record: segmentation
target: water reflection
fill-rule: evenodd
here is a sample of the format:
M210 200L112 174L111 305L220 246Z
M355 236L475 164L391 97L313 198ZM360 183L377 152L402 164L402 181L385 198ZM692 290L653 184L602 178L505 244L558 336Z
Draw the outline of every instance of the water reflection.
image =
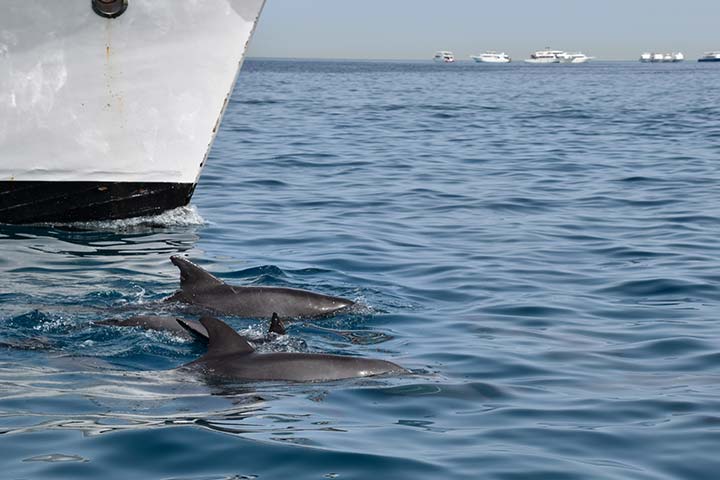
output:
M370 382L336 382L332 384L292 385L283 382L258 384L209 383L180 369L140 372L120 371L94 359L67 359L61 370L57 365L26 367L19 371L16 364L0 362L0 413L0 435L12 435L60 430L81 431L86 437L124 431L193 426L230 435L260 437L267 440L304 443L306 434L314 432L347 433L351 428L314 412L300 413L293 406L299 401L312 404L323 404L331 391L350 387L381 391L386 385L381 379ZM24 405L23 412L17 411L20 404Z

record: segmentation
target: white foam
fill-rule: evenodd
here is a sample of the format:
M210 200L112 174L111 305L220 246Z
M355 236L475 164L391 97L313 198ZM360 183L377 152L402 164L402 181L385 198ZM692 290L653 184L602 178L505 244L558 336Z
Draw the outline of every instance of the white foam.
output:
M86 230L119 231L135 230L149 228L187 227L200 226L206 223L194 205L191 205L167 211L157 215L115 220L82 222L62 223L53 223L52 226L66 226L79 229Z

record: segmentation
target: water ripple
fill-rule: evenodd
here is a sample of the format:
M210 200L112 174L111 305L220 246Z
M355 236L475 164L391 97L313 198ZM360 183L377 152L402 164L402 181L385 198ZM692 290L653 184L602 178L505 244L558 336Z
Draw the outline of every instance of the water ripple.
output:
M0 226L0 444L6 478L153 478L180 479L347 478L634 479L715 478L720 465L714 453L720 441L720 317L720 236L718 151L720 70L699 64L642 65L637 62L537 67L519 64L493 69L466 63L451 66L417 63L248 61L243 71L191 207L152 218L74 225ZM194 309L163 302L179 285L179 272L167 259L176 253L187 256L231 284L303 287L358 300L360 308L336 317L289 325L288 334L257 347L262 351L318 351L389 359L412 369L413 375L322 384L212 384L177 368L203 354L204 347L160 332L95 326L94 321L143 314L198 316ZM267 321L224 317L234 327L256 341L267 333Z

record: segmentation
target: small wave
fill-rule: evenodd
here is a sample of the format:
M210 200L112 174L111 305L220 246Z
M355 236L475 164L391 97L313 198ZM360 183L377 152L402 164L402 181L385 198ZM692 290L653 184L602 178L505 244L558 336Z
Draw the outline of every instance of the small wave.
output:
M571 317L577 314L575 311L570 309L541 305L513 305L511 306L503 305L484 308L484 312L500 316L523 317L543 317L555 319L559 317Z
M274 265L262 265L260 266L252 267L245 269L224 274L223 277L228 278L233 278L266 280L270 279L275 280L288 277L282 268ZM262 282L258 281L257 283L261 284Z
M605 293L616 294L629 297L656 297L679 296L686 296L690 295L704 297L709 295L713 297L717 297L717 289L714 285L694 283L682 280L662 278L653 278L655 279L633 280L627 281L608 287L599 290L599 293Z
M720 217L707 215L698 215L689 214L685 215L673 215L659 218L670 223L681 224L696 224L700 225L705 224L713 226L720 223Z
M636 175L634 176L629 176L616 180L620 182L631 183L638 183L645 182L649 183L654 182L661 182L665 180L646 176Z
M676 254L671 252L657 251L633 248L626 246L612 246L612 247L596 249L594 251L595 253L609 257L624 259L640 260L641 259L650 259L670 257Z
M36 462L59 463L75 462L84 463L89 462L89 460L77 455L53 454L48 455L44 455L34 456L23 460L23 462Z
M445 384L429 383L413 383L401 385L394 385L372 389L358 389L354 391L355 394L368 400L375 401L389 397L420 397L431 396L437 399L443 398L452 400L459 399L481 402L507 400L511 399L515 396L510 389L483 382L470 382L466 383L449 383Z
M232 103L247 105L275 105L281 103L280 101L271 99L249 99L245 100L232 100Z
M644 361L648 361L652 359L671 357L680 357L698 353L706 353L712 350L712 344L701 339L688 337L677 337L673 338L667 338L645 341L620 347L614 347L601 353L607 355L628 358L632 358Z

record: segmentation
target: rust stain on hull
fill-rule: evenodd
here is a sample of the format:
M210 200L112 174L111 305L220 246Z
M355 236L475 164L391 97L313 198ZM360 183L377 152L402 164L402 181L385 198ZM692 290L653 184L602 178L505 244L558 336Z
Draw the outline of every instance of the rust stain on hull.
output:
M115 106L120 114L122 115L124 108L124 102L123 95L117 92L113 85L116 81L117 74L115 66L113 64L113 52L112 25L113 21L108 19L106 22L106 42L105 49L106 61L105 76L108 98L106 105L107 110L111 110ZM121 128L124 126L121 117Z

